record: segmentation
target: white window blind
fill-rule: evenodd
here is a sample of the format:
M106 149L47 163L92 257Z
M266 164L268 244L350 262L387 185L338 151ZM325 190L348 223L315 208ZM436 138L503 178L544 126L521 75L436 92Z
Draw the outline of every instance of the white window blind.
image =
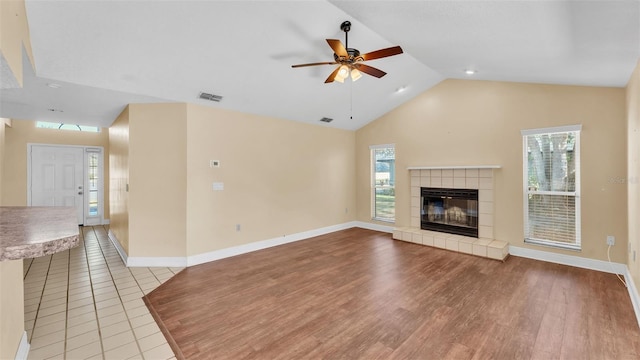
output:
M580 159L579 148L581 127L578 125L522 131L524 148L524 174L524 188L525 242L577 250L581 249L580 242Z

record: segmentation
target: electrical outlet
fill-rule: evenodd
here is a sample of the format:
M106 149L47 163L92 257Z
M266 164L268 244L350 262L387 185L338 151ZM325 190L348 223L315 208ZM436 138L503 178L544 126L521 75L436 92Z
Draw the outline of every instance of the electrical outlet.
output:
M609 235L606 240L607 245L611 246L615 245L615 236Z
M241 224L236 224L236 230L237 232L241 231Z

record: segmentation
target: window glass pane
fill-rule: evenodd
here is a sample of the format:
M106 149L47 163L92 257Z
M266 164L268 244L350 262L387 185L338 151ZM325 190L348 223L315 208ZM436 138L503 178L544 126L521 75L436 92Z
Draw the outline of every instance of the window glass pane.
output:
M373 163L373 192L374 190L373 216L375 219L387 221L395 221L395 215L395 151L394 147L386 147L372 149Z
M374 149L375 169L374 168L375 176L375 186L394 186L395 182L395 148L382 148L380 149Z
M574 153L575 143L575 133L571 132L564 133L532 135L526 137L528 154L528 182L529 190L548 191L575 191L575 185L576 165Z
M393 188L375 188L375 210L376 218L390 220L395 220L395 192Z
M89 179L88 181L89 203L89 216L98 216L98 153L90 153L88 156L88 175Z

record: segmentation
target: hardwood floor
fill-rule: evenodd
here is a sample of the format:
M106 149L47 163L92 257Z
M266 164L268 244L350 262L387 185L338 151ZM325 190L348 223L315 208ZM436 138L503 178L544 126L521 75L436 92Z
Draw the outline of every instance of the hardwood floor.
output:
M187 359L640 359L640 332L627 291L614 275L515 257L503 262L392 240L389 234L354 228L310 239L187 268L149 294L144 299L178 357Z

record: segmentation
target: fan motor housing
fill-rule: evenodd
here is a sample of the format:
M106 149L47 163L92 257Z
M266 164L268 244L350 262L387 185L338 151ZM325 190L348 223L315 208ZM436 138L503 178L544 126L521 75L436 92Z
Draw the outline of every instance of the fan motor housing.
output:
M341 57L334 53L334 58L336 62L345 62L343 61L351 62L355 62L360 55L360 51L354 48L347 48L348 58L344 59L341 59Z

